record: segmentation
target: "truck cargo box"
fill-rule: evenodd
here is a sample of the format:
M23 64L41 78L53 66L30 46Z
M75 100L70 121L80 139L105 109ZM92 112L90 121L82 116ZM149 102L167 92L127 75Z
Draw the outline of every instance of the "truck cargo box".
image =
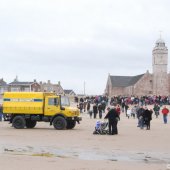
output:
M9 92L5 92L3 98L3 111L5 114L16 113L21 114L19 113L37 114L43 114L44 100L44 93L42 92Z

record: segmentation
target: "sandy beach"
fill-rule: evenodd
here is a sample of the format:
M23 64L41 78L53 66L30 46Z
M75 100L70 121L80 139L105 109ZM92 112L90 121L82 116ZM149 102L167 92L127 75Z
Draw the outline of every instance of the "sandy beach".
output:
M170 123L164 125L161 114L157 120L153 114L153 119L151 122L151 130L142 130L137 127L137 119L130 118L129 120L122 112L121 114L121 120L119 121L118 128L119 134L111 136L109 135L93 135L94 127L97 119L90 119L88 113L82 113L83 121L72 130L65 130L59 131L54 129L53 126L49 126L49 123L37 123L37 126L33 129L23 129L21 130L15 129L7 122L0 122L0 167L4 170L48 170L134 170L144 170L163 170L170 169L170 150Z

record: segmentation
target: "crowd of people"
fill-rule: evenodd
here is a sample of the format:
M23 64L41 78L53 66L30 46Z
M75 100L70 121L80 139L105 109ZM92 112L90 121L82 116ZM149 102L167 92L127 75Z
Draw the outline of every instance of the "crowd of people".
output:
M123 96L117 96L111 97L110 102L110 104L115 103L121 104L125 104L125 103L129 105L135 105L133 104L144 105L152 105L157 104L162 106L163 105L170 105L170 96L158 96L152 95L154 96L140 96L142 97L134 96L129 96L131 97Z
M96 97L91 96L93 97L88 97L77 99L79 98L75 98L75 102L77 102L77 107L79 108L80 112L80 113L87 112L89 113L91 119L92 118L96 118L98 113L99 115L100 120L103 116L102 116L105 112L106 108L108 105L108 98L105 96L94 96Z
M132 117L137 119L137 125L140 129L144 129L146 126L146 130L150 130L151 128L151 122L153 115L153 113L157 119L161 112L163 116L163 120L164 124L167 124L167 116L169 112L169 109L164 105L170 105L170 97L168 96L149 96L135 97L133 96L129 97L125 97L121 96L109 98L105 96L95 96L97 97L92 97L80 98L79 101L77 99L78 104L77 106L80 110L81 113L85 112L89 114L90 118L97 118L102 119L103 117L103 113L105 113L104 119L108 119L109 134L112 135L118 134L117 124L120 119L120 115L121 113L125 113L126 117L128 118ZM148 105L153 105L153 107L151 106L148 107Z
M161 112L163 116L163 120L164 124L167 124L167 118L169 113L169 109L165 106L170 104L170 98L167 96L143 96L139 98L140 97L123 97L121 96L109 98L106 96L100 96L90 97L86 96L88 97L82 98L75 97L75 101L80 111L80 114L84 112L89 114L90 118L94 118L95 119L97 118L102 119L104 113L104 119L108 119L109 134L112 135L118 134L117 124L120 119L120 115L124 113L129 120L130 117L135 118L137 118L138 122L137 123L137 127L144 129L145 126L147 130L150 130L151 126L150 122L151 122L154 113L157 119ZM2 109L2 105L0 105L0 121L2 121L3 115ZM153 105L153 107L151 106L148 107L148 105Z

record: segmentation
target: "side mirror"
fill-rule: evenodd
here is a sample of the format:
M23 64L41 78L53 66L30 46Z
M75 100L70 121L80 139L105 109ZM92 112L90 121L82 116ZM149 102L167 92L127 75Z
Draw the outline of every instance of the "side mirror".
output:
M62 106L61 105L61 110L65 110L66 109Z

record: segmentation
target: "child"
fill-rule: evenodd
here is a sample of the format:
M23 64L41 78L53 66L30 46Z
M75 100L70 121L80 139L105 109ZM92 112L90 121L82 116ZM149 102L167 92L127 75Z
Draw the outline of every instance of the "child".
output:
M88 112L90 116L90 118L92 118L92 114L93 112L94 111L90 110Z
M127 114L128 120L131 115L131 111L128 107L127 112Z

